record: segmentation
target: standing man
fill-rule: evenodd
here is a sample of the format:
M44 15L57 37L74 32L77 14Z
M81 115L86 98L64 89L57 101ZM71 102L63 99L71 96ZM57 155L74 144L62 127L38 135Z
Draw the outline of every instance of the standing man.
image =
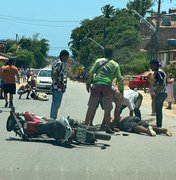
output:
M93 120L96 112L96 110L101 100L104 109L104 118L103 118L106 124L106 133L114 133L110 127L110 115L112 107L112 101L113 95L111 87L112 87L112 82L115 77L118 82L118 88L121 94L122 93L123 93L124 88L123 83L123 78L121 75L120 68L118 64L118 63L113 60L112 59L113 52L111 48L105 48L104 51L104 58L97 59L89 72L88 81L87 79L86 88L89 94L90 91L90 96L88 104L88 109L86 115L85 121L85 125L92 125Z
M52 69L51 77L53 82L52 83L52 101L50 114L50 118L55 119L57 119L58 110L61 104L62 98L64 93L66 89L67 79L65 75L66 63L69 57L69 52L66 50L62 50L59 55L60 59L56 62L53 64Z
M165 100L167 96L166 89L166 75L163 70L159 69L160 66L158 61L157 60L154 60L150 61L150 67L154 73L154 77L153 90L153 94L155 99L155 103L156 119L156 123L157 127L162 127L162 121L163 117L162 113L163 103Z
M4 92L5 106L6 107L7 107L9 103L9 106L10 108L13 107L13 94L16 94L16 78L17 76L17 80L18 84L20 84L20 80L18 70L18 68L13 65L13 59L9 59L8 64L9 65L4 66L2 69L2 76L4 84L3 87ZM9 102L8 99L8 92L9 94Z

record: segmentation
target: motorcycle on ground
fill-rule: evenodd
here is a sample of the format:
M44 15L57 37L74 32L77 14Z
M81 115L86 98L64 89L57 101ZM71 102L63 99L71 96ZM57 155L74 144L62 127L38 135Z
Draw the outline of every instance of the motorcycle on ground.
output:
M14 107L10 109L10 114L8 118L6 123L6 127L7 131L14 131L18 137L19 136L22 140L31 140L35 138L42 137L40 136L45 135L49 138L52 138L56 140L61 143L70 143L74 141L81 144L94 144L98 139L101 140L110 140L111 136L107 134L98 132L96 129L92 129L87 126L82 125L75 120L70 118L71 117L64 118L63 116L62 118L58 120L48 119L44 117L38 116L30 112L26 112L18 113L15 112L15 108Z

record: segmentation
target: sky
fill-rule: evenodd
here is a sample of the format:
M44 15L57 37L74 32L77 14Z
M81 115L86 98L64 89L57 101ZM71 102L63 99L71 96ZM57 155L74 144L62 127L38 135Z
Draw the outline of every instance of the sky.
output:
M13 39L15 41L16 37L20 38L24 36L28 38L33 36L34 34L39 33L39 38L43 38L48 40L50 45L50 49L48 54L52 56L58 56L59 52L63 49L69 50L68 43L71 41L70 36L73 29L80 26L80 22L85 19L93 19L94 17L102 15L101 8L106 5L109 4L114 7L119 9L126 8L126 4L130 1L128 0L27 0L0 0L0 40ZM176 8L176 0L173 0L171 4L169 0L162 0L161 11L168 11L169 8ZM154 10L157 10L157 3L155 3Z

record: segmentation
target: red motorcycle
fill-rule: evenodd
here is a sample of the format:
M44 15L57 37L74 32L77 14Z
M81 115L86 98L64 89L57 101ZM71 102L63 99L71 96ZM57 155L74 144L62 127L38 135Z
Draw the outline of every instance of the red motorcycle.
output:
M41 135L45 135L49 138L53 138L61 143L70 143L73 141L80 143L87 144L94 144L98 139L103 140L110 140L111 136L107 134L98 132L94 127L94 129L80 124L75 120L70 118L70 117L65 118L63 117L59 120L54 120L43 117L38 116L30 112L17 113L15 112L15 108L11 108L10 114L8 118L6 123L6 127L7 131L13 131L24 140L32 140L33 138L37 138L43 136Z

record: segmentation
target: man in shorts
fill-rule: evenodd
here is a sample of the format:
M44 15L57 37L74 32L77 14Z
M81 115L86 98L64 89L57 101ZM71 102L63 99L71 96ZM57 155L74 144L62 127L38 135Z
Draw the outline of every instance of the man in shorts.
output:
M26 99L31 99L29 97L31 90L31 88L29 84L25 84L27 85L23 85L18 89L17 93L19 94L19 98L20 100L23 94L27 94Z
M127 116L129 117L121 118L118 122L118 123L116 127L123 131L127 132L136 133L140 133L138 134L142 133L146 134L150 136L156 136L156 134L165 134L167 136L172 136L172 133L165 128L163 128L155 126L151 126L146 122L135 116Z
M95 114L101 99L104 109L104 118L106 126L106 133L114 133L110 127L110 115L112 108L112 101L113 95L111 87L112 86L112 82L115 77L118 82L118 88L121 93L123 93L124 88L123 83L123 78L121 75L120 67L119 67L118 63L113 60L112 59L113 52L111 48L106 48L105 47L104 52L105 57L103 58L97 59L89 72L88 81L87 79L86 87L88 94L90 91L90 96L88 104L88 109L86 115L85 121L85 125L92 125Z
M9 59L8 64L9 65L4 66L2 69L2 76L4 84L3 87L4 92L5 106L6 107L7 107L9 103L9 106L10 108L13 107L13 95L16 94L16 78L17 76L17 80L18 84L20 84L20 80L18 70L18 68L13 65L13 59ZM9 94L9 102L8 99L8 92Z

